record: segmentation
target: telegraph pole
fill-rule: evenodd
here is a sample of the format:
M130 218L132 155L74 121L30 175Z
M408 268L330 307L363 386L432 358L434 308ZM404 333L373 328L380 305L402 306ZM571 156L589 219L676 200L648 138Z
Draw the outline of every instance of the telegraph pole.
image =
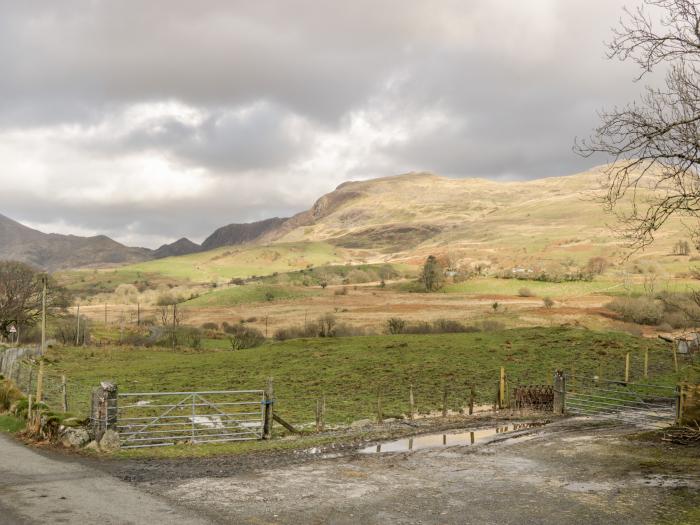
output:
M42 277L43 288L42 295L42 314L41 337L41 348L42 356L46 349L46 303L47 281L47 276L45 273Z

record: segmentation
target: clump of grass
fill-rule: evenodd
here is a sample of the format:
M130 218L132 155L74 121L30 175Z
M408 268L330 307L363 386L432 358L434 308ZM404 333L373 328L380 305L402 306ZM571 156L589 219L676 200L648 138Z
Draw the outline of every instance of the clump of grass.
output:
M5 411L10 410L11 406L24 397L23 393L17 387L14 382L8 379L5 379L0 382L0 410Z

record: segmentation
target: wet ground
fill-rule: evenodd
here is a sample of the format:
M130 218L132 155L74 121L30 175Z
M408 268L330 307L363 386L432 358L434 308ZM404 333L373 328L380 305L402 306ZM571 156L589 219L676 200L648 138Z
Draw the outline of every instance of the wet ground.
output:
M132 461L118 464L114 473L135 483L141 489L191 508L213 523L424 524L594 524L699 523L696 512L700 505L700 453L693 449L629 438L637 429L572 418L535 427L502 430L508 424L471 428L368 445L363 449L317 450L271 455L168 461Z

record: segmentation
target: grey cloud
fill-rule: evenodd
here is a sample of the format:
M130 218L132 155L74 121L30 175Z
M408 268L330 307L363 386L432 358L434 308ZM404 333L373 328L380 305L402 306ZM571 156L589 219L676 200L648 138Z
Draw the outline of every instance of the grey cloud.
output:
M232 111L219 110L208 116L200 123L186 123L174 117L162 117L153 119L114 143L99 144L89 141L84 145L88 148L102 147L123 152L141 150L154 150L164 152L184 162L197 166L205 166L227 174L240 170L245 170L278 167L291 160L309 146L307 137L285 126L285 120L294 117L281 109L265 104L259 104L240 114Z
M122 134L60 138L71 151L109 160L136 154L166 156L173 164L201 170L217 183L207 196L143 204L125 204L116 196L111 207L95 201L60 203L51 200L51 192L15 190L1 212L34 222L75 224L117 235L125 225L143 235L203 237L220 224L288 214L310 205L317 194L345 179L387 175L420 168L448 175L528 178L573 173L605 160L579 158L571 152L572 140L596 126L595 110L632 99L641 87L632 83L635 71L623 64L605 60L603 43L620 15L625 0L490 0L458 1L359 0L355 2L214 0L202 3L186 0L0 1L0 133L76 126L85 130L113 120L134 104L178 101L206 115L197 125L172 117L158 117ZM299 162L319 154L322 136L348 137L349 117L367 111L380 115L375 133L380 135L398 122L405 123L406 140L372 142L352 159L339 158L337 167L311 162L307 170L298 169ZM96 175L59 168L63 187L79 186ZM411 125L433 111L445 117L441 125L425 131ZM22 173L0 173L0 183L22 178ZM44 166L49 173L63 161L59 154Z

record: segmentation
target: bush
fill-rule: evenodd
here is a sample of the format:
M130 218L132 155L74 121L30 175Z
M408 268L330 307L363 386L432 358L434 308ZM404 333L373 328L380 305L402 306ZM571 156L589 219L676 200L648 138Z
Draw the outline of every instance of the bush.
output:
M227 333L231 334L228 337L232 350L238 350L260 346L265 340L265 338L261 332L254 328L242 325L235 325L228 328Z
M407 323L402 319L398 318L390 318L387 322L387 329L389 333L395 335L404 333L405 328Z
M305 326L296 326L281 328L275 331L273 336L275 340L282 341L290 339L304 338L317 337L319 330L317 323L310 323Z
M392 318L387 321L387 327L390 334L427 334L450 333L467 333L480 331L477 327L470 325L466 325L456 320L440 319L430 322L421 321L413 323L409 323L399 318Z
M624 321L638 323L638 324L655 325L659 324L662 320L664 313L663 307L656 300L646 297L621 297L615 299L606 305L607 308L619 314Z
M201 329L217 331L219 330L219 326L217 323L213 322L206 322L201 325Z
M348 290L347 287L343 286L342 288L336 289L334 291L334 295L339 296L348 294Z
M528 288L520 288L518 292L518 295L521 297L533 297L534 295L532 291Z
M22 393L11 380L8 379L0 381L0 411L8 411L13 404L25 397Z
M554 301L549 297L545 297L543 300L543 304L545 308L550 309L554 306Z

